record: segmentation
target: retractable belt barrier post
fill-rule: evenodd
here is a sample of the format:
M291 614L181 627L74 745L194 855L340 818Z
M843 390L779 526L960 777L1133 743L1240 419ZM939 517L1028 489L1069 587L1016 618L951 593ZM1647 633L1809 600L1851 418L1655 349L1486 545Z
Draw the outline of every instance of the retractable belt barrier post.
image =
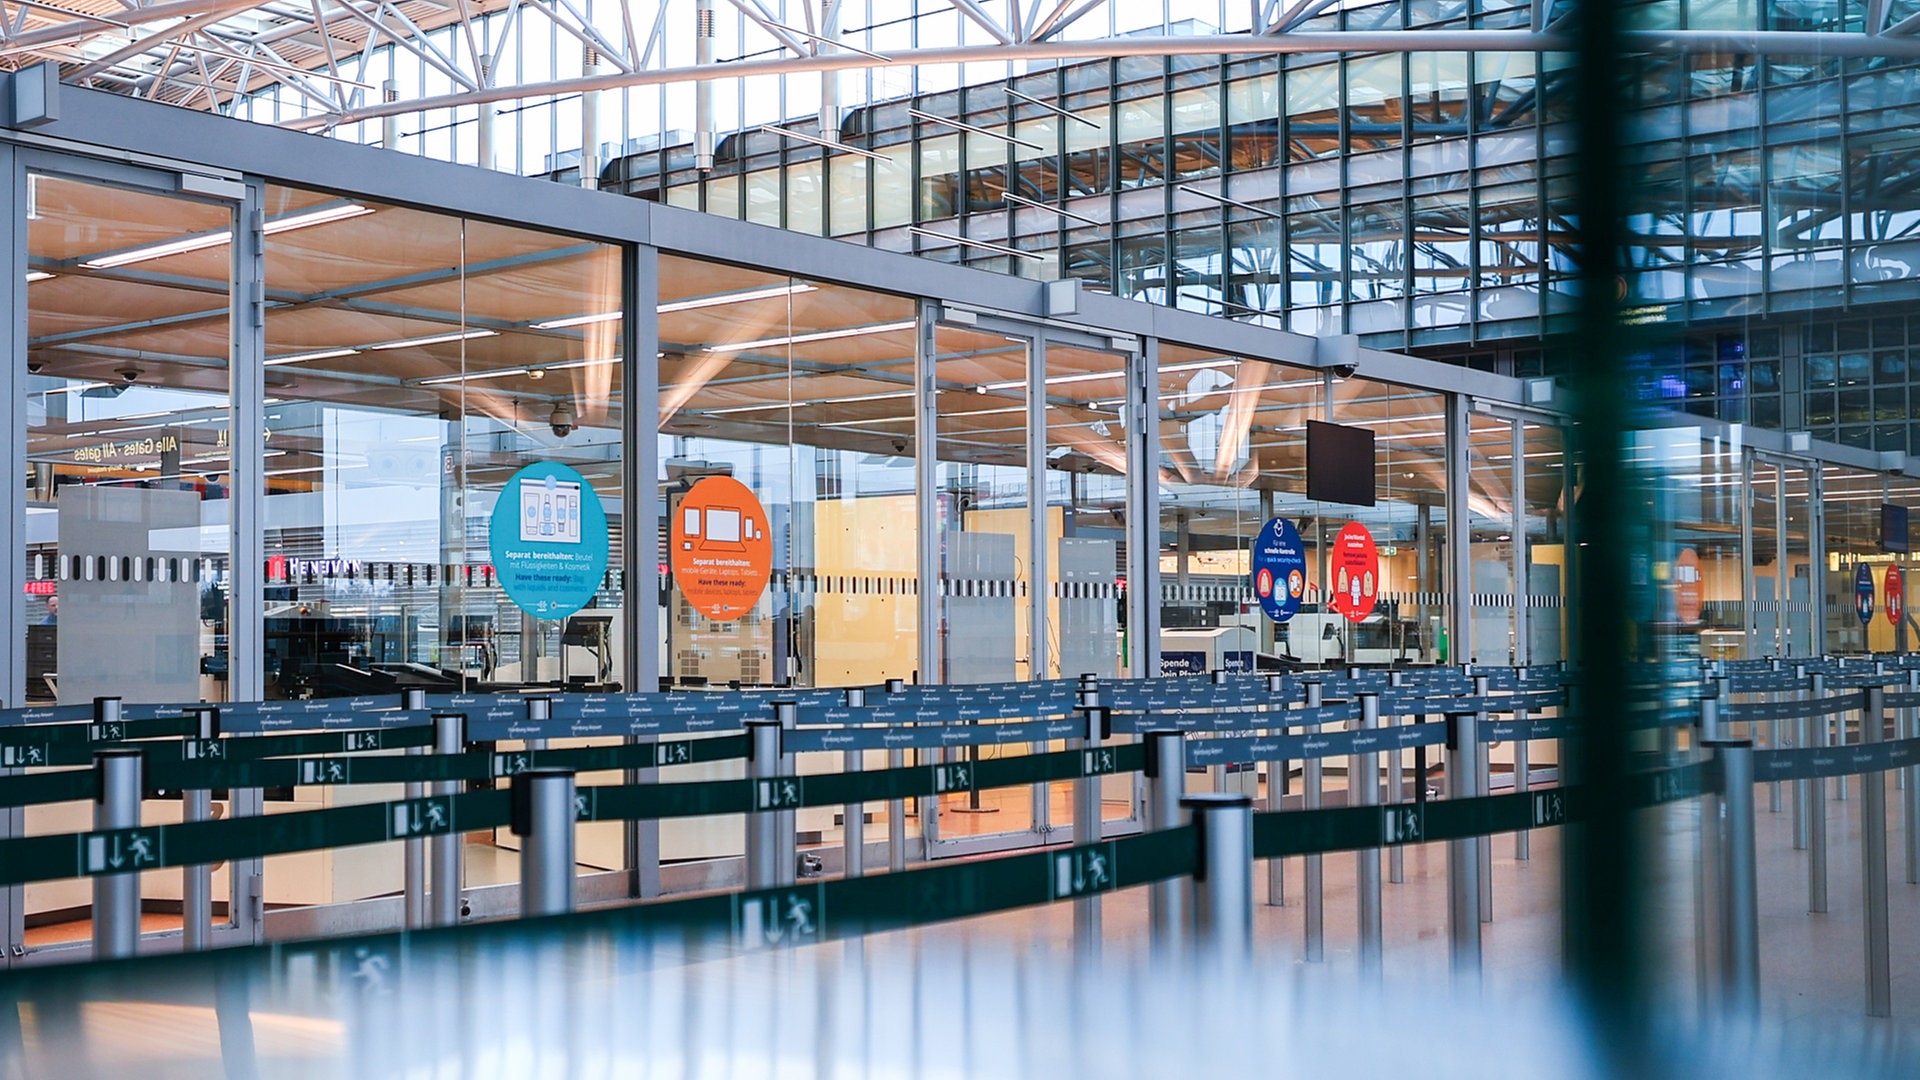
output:
M1289 767L1285 758L1268 762L1268 790L1265 806L1269 812L1283 811L1286 790L1288 785ZM1281 858L1267 859L1267 894L1266 903L1270 906L1283 906L1285 898L1285 860ZM1268 691L1277 697L1284 691L1284 680L1279 676L1269 676ZM1285 701L1276 702L1277 710L1281 715L1282 727L1273 730L1278 734L1285 735L1284 718L1287 708Z
M521 895L523 916L529 917L570 913L575 908L575 773L572 769L537 767L515 774L512 783L512 833L523 838Z
M1910 766L1902 771L1906 780L1903 792L1904 818L1904 836L1906 851L1906 883L1920 885L1920 766ZM1901 710L1905 720L1905 737L1920 738L1920 708L1911 707ZM1906 688L1909 695L1920 695L1920 668L1907 671Z
M1219 969L1242 969L1249 961L1252 943L1252 876L1253 820L1251 799L1247 795L1231 793L1204 793L1185 797L1180 804L1190 815L1197 832L1198 866L1193 878L1194 942L1202 964Z
M1529 709L1516 707L1513 714L1517 731L1514 743L1514 793L1524 795L1530 788L1529 735ZM1530 861L1530 829L1521 829L1515 833L1514 856L1516 861Z
M527 722L536 730L545 730L544 725L550 724L552 715L552 701L550 697L537 696L527 698L525 705ZM536 736L526 739L527 749L531 751L542 751L548 749L549 741L545 736Z
M1757 918L1757 885L1753 777L1753 742L1749 739L1707 741L1706 748L1719 765L1721 784L1717 793L1709 787L1703 812L1703 835L1710 835L1715 858L1710 872L1714 884L1712 934L1715 964L1709 973L1717 991L1716 1004L1726 1017L1751 1023L1757 1016L1759 969Z
M1886 778L1883 772L1869 771L1861 775L1862 854L1867 1015L1875 1017L1892 1016L1886 816ZM1873 686L1866 689L1861 728L1862 743L1877 744L1884 740L1885 703L1883 687Z
M843 806L843 851L844 873L845 877L859 877L864 875L864 854L865 840L864 804L855 802ZM848 773L864 771L864 751L851 748L843 753L843 770ZM845 691L844 703L850 709L862 708L865 704L864 688L850 688Z
M411 930L428 927L426 838L413 836L403 841L403 902L405 926ZM409 688L403 692L403 708L411 712L427 708L425 688ZM404 788L405 798L412 801L426 796L426 784L410 781ZM409 747L404 753L411 756L425 755L427 747Z
M1825 779L1802 780L1808 787L1806 822L1808 831L1809 873L1809 912L1825 913L1829 910L1828 889L1826 810L1827 786ZM1803 744L1828 746L1829 716L1803 718ZM1825 676L1819 672L1811 676L1810 705L1817 709L1825 700ZM1817 724L1819 733L1817 744L1813 738L1813 727Z
M1455 983L1478 985L1481 972L1481 916L1479 910L1479 841L1472 837L1450 840L1448 846L1449 920L1451 967ZM1447 765L1449 800L1474 798L1484 793L1475 790L1480 772L1477 759L1484 749L1478 738L1478 713L1449 714L1450 736Z
M1404 785L1405 781L1403 762L1404 751L1396 747L1388 754L1388 804L1398 804L1404 800ZM1398 884L1404 883L1404 853L1401 845L1393 845L1388 851L1389 883ZM1389 673L1389 686L1396 689L1404 688L1407 684L1406 672L1398 669Z
M782 859L776 884L782 886L792 886L797 879L799 866L797 830L797 810L794 805L783 801L782 808L775 811L775 818L778 824L778 838ZM792 781L797 789L796 756L784 748L785 733L796 727L798 710L796 701L776 701L773 706L776 719L782 730L782 750L779 763L779 774L785 780Z
M460 921L463 872L463 839L460 833L450 828L431 837L430 844L431 874L430 915L433 926L455 926ZM440 713L433 716L435 735L434 753L441 755L456 755L465 751L465 715L457 713ZM460 781L444 781L431 785L435 795L450 801L459 793Z
M1477 864L1478 915L1481 922L1491 922L1493 918L1492 879L1492 837L1483 835L1474 841L1478 849ZM1491 775L1490 754L1486 745L1480 743L1474 750L1476 783L1473 790L1476 796L1488 795L1491 790ZM1487 699L1490 688L1489 676L1476 674L1472 680L1474 697L1483 703ZM1484 730L1488 717L1483 709L1475 715L1476 743L1478 731Z
M210 947L212 934L212 864L200 864L183 868L182 895L182 944L185 951L200 951ZM212 791L203 788L182 791L182 821L190 823L212 820ZM213 706L197 706L187 711L195 726L195 737L205 748L219 737L219 709Z
M1145 733L1148 825L1150 830L1165 830L1186 824L1182 803L1185 796L1186 767L1185 736L1180 731L1154 731ZM1186 890L1178 880L1168 880L1149 885L1149 907L1151 942L1156 955L1164 957L1176 954L1181 947L1188 918L1184 903Z
M749 738L748 775L754 782L754 811L748 815L745 836L745 881L747 889L769 889L783 885L781 866L793 867L792 849L782 850L780 828L776 808L783 802L781 740L782 728L779 720L755 719L746 721Z
M1804 778L1794 780L1792 789L1794 850L1807 850L1809 846L1809 805L1813 782ZM1790 745L1795 748L1804 748L1810 746L1811 720L1803 715L1793 722ZM1810 677L1805 664L1795 664L1795 682L1802 687L1808 687Z
M905 870L907 845L906 828L906 799L897 797L888 803L888 871L897 873ZM891 770L905 767L905 749L893 749L888 751L888 765ZM898 694L904 687L903 681L897 678L891 678L886 681L885 690L888 695Z
M1324 856L1316 853L1303 856L1304 924L1304 959L1310 963L1324 960ZM1317 755L1303 758L1303 810L1310 811L1321 810L1323 799L1323 760ZM1324 688L1318 680L1305 683L1305 709L1316 710L1322 707ZM1309 724L1308 731L1315 732L1320 730L1317 724Z
M136 869L143 861L140 844L148 842L135 831L141 824L141 802L143 782L143 751L122 748L96 751L94 757L98 786L94 814L94 831L86 840L88 864L117 867L129 863L129 872L100 874L93 881L93 938L95 959L128 958L136 954L140 932L140 875ZM118 714L119 699L100 699L112 703L111 713Z
M1776 717L1772 722L1768 744L1768 750L1779 750L1785 745L1786 720ZM1776 780L1768 784L1769 794L1769 813L1780 813L1783 808L1782 784ZM1768 671L1776 676L1784 670L1780 658L1772 657L1768 659ZM1783 698L1777 691L1766 696L1772 703L1779 703Z
M1362 975L1376 981L1381 977L1383 960L1380 851L1376 848L1365 848L1355 852L1359 957ZM1350 755L1349 805L1373 807L1379 804L1379 754L1369 751ZM1364 732L1377 732L1380 726L1379 694L1364 692L1358 695L1361 711L1358 726Z
M1103 809L1100 786L1104 770L1086 768L1082 778L1074 782L1074 836L1076 845L1096 844L1103 839ZM1086 762L1090 764L1103 754L1101 747L1108 735L1109 714L1100 704L1100 691L1097 678L1083 678L1079 692L1080 712L1086 723L1086 736L1083 742ZM1102 898L1096 894L1074 899L1075 953L1084 959L1097 955L1102 935Z

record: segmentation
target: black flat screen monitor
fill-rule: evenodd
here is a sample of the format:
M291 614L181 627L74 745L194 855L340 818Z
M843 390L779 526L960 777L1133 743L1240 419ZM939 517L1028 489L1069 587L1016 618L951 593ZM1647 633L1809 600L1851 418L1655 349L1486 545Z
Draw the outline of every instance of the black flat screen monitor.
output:
M1307 495L1310 500L1368 507L1376 505L1375 482L1375 433L1371 429L1309 420L1306 425Z
M1909 515L1908 508L1891 504L1881 504L1881 548L1883 552L1894 553L1906 553L1910 551L1909 536Z

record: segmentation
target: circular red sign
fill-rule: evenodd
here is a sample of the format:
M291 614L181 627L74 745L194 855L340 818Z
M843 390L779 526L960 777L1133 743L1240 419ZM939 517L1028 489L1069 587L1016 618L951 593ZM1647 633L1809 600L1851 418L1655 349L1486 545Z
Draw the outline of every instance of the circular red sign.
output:
M1903 618L1904 594L1902 573L1897 565L1890 564L1885 572L1884 589L1885 594L1884 609L1888 622L1897 628Z
M1357 623L1373 612L1381 583L1378 551L1372 535L1364 525L1354 522L1344 526L1336 538L1329 555L1328 572L1332 579L1331 610Z

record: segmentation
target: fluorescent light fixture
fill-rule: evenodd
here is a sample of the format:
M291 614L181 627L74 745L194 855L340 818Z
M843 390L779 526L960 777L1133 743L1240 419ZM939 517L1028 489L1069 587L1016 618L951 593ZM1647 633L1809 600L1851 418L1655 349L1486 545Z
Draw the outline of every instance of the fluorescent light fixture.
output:
M926 122L949 126L968 133L990 138L1032 149L1038 152L1045 152L1047 148L1039 144L1003 133L983 128L954 119L912 108L905 110L911 116Z
M262 231L269 236L297 229L350 219L374 213L374 208L355 203L343 203L299 212L266 221Z
M30 271L25 274L25 282L30 283L51 279L58 276L52 273L41 271Z
M1045 385L1060 385L1109 379L1123 378L1126 374L1124 370L1116 370L1108 372L1091 372L1049 377L1044 380ZM979 389L986 391L994 391L1020 388L1026 385L1025 379L983 385Z
M1033 261L1042 261L1044 257L1038 254L1019 250L1008 246L957 236L915 226L909 226L907 231L920 235L972 247L990 250L1003 254Z
M605 313L587 314L543 321L530 324L532 328L550 330L614 321L623 317L621 310Z
M85 382L72 383L67 386L49 389L44 393L51 394L66 394L79 393L106 385L106 383L99 381L83 381Z
M224 245L231 242L231 230L222 229L176 240L124 250L83 261L79 265L91 269L109 269ZM300 212L267 221L263 227L264 234L271 235L374 213L375 209L354 203L343 203Z
M268 470L263 475L272 477L325 471L329 470L342 471L367 468L365 463L357 464L333 464L275 470Z
M711 346L703 351L710 353L731 353L753 349L795 345L912 329L918 324L912 320L837 330L810 333Z
M914 391L908 390L794 402L779 402L727 407L700 411L701 415L712 416L735 414L748 412L808 408L829 405L888 400L913 397Z
M529 369L525 367L515 367L424 379L420 380L417 385L428 386L484 380L529 374Z
M854 428L885 424L908 423L915 421L916 417L908 416L899 417L884 417L865 420L830 422L811 425L820 428Z
M667 313L813 292L817 290L815 286L799 283L748 291L716 295L673 302L659 305L657 309L658 313Z
M608 358L586 359L543 365L533 368L529 368L529 371L569 370L600 366L611 366L621 363L621 358L616 357Z
M480 329L461 332L453 332L408 339L401 339L365 346L372 350L386 350L446 343L484 337L497 336L497 331L486 329Z
M90 269L109 269L225 245L229 243L231 236L228 230L224 229L172 241L139 247L82 261L80 266Z
M894 158L858 147L848 145L797 131L770 125L763 125L760 130L780 137L792 139L821 147L828 150L853 154L873 160L891 164L895 162Z
M359 354L357 348L340 348L326 349L268 358L263 361L264 366L273 366L290 364L308 361L341 357Z

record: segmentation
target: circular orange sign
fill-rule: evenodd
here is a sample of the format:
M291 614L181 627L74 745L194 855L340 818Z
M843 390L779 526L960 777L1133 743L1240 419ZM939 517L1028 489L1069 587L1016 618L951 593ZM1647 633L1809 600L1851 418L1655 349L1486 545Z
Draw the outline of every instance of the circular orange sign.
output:
M754 608L769 582L772 560L772 543L769 516L749 488L730 477L709 477L698 481L670 511L670 564L674 580L689 604L703 616L718 621L735 621Z

